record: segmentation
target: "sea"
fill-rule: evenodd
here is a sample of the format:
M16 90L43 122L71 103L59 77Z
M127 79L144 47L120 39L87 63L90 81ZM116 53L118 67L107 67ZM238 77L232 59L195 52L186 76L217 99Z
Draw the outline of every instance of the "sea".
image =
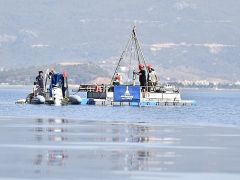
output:
M15 104L16 100L25 98L30 91L31 87L0 87L0 180L31 180L35 179L54 180L68 180L72 179L93 180L123 180L163 180L240 180L240 91L234 90L181 89L182 99L189 100L195 100L196 104L192 106L135 107L89 106L74 105L62 106Z

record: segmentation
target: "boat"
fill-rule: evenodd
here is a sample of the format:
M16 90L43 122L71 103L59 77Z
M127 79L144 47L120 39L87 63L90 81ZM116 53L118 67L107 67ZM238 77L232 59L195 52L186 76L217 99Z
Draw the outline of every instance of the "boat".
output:
M62 73L49 72L49 70L47 70L45 74L44 79L45 85L44 83L44 87L42 90L39 86L35 86L32 93L28 94L28 96L24 99L17 100L16 103L21 104L27 103L28 104L35 104L40 105L38 104L58 105L64 105L71 104L73 105L80 104L81 100L80 96L76 95L69 95L68 82L68 76L66 72Z
M139 42L137 36L136 29L134 26L133 28L126 46L121 55L116 68L109 84L96 85L86 84L80 85L78 89L74 90L76 93L81 92L87 92L87 98L83 98L80 104L85 105L97 105L126 106L190 106L195 104L195 101L189 100L182 100L181 97L180 90L174 86L168 84L162 85L148 86L144 87L139 84L136 80L135 66L137 68L140 64L144 64L145 72L149 73L145 59Z

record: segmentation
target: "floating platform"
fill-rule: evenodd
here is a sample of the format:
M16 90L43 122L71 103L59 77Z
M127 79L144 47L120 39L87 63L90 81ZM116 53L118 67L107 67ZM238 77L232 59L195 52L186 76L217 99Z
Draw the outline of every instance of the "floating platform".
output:
M136 86L130 85L119 85L121 86L106 87L102 87L102 92L93 92L89 91L89 86L85 87L84 91L85 92L87 92L87 97L81 99L80 105L85 105L108 106L129 106L146 107L169 106L191 106L196 104L196 102L192 100L182 100L181 97L179 90L172 87L170 89L169 85L167 88L157 87L159 91L151 92L143 92L141 91L141 87L137 85ZM111 91L108 90L113 90Z
M164 106L191 106L196 105L196 102L194 101L189 100L175 101L151 101L133 102L117 102L105 100L95 99L82 99L80 105L88 105L105 106L129 106L146 107Z

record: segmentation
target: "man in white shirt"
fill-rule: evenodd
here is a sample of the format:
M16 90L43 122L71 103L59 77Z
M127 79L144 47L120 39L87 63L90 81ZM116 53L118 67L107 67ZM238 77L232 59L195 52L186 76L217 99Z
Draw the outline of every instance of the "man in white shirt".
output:
M148 91L153 91L151 90L155 91L156 90L156 86L158 82L158 80L155 70L151 67L153 66L149 65L147 66L148 70L148 79L147 77L148 84Z

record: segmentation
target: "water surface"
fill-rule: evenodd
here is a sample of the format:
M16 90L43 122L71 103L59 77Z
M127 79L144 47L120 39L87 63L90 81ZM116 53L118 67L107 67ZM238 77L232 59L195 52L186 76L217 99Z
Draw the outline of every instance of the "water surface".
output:
M108 107L86 106L67 106L59 107L43 105L18 105L13 103L18 99L25 97L29 89L6 89L0 89L0 179L79 179L146 179L150 180L161 179L231 179L236 180L240 179L240 124L239 120L240 104L240 91L227 91L185 90L183 94L183 99L195 99L198 105L190 107L147 107L143 108L133 107Z

